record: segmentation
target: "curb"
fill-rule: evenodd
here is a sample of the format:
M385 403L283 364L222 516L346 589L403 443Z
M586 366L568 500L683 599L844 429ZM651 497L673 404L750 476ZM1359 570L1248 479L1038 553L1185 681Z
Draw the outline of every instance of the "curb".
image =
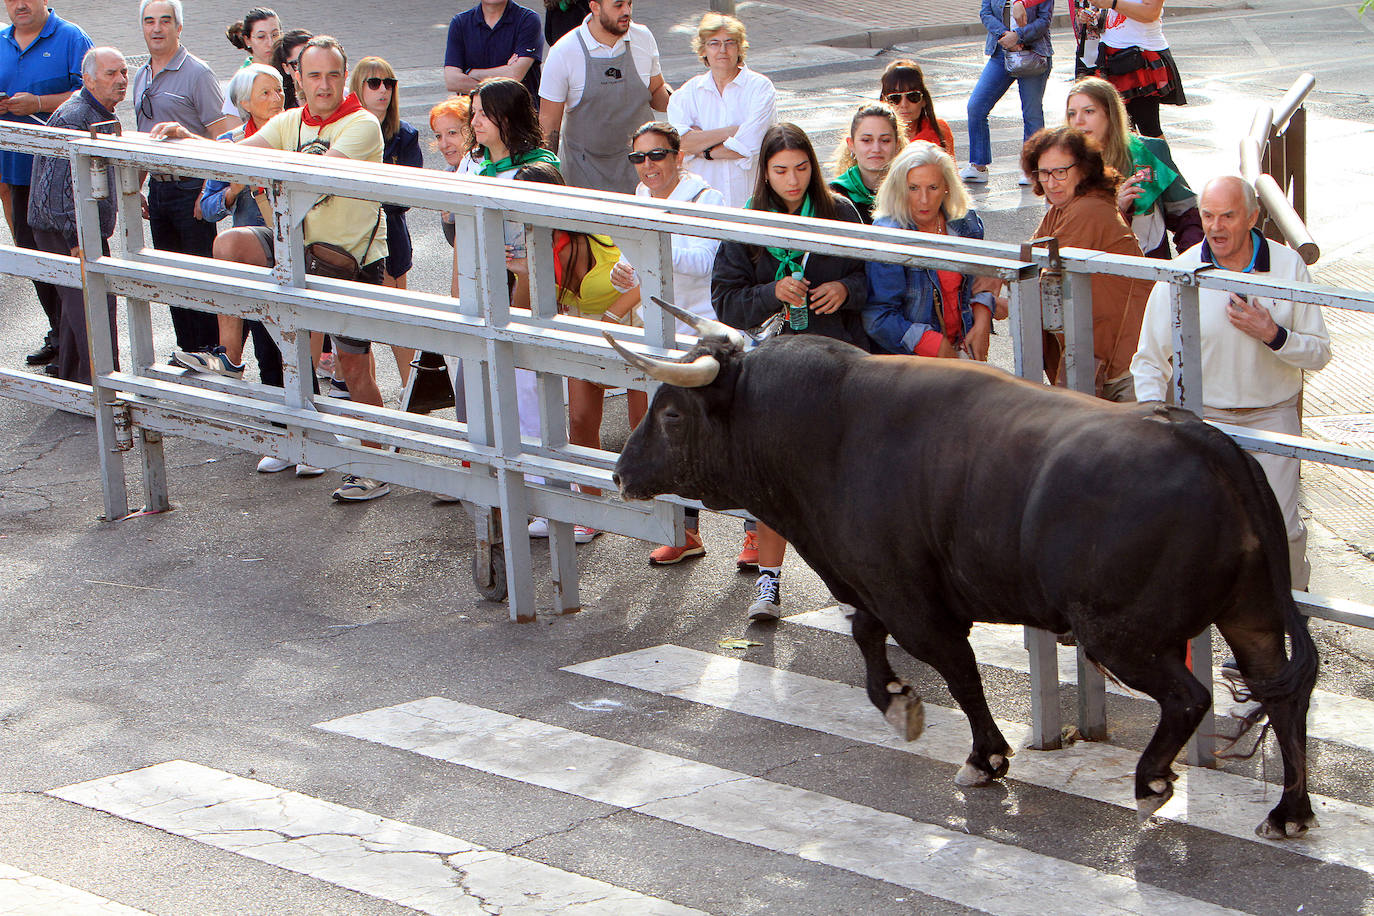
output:
M819 41L815 44L840 48L864 48L882 50L898 44L958 37L977 37L987 33L981 22L965 23L947 23L895 29L875 29ZM1202 5L1182 4L1168 7L1164 14L1169 18L1254 9L1249 0L1231 0L1221 3ZM1069 14L1063 13L1052 17L1052 27L1069 29Z

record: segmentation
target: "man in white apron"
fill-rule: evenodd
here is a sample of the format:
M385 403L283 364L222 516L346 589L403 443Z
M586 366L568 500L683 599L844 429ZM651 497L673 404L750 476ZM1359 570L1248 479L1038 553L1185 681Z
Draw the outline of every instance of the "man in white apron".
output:
M630 135L640 125L654 118L654 111L665 111L670 91L662 76L657 45L648 28L631 21L633 0L591 0L589 17L550 48L541 81L539 116L546 147L559 155L565 180L573 186L632 194L639 180L626 157Z

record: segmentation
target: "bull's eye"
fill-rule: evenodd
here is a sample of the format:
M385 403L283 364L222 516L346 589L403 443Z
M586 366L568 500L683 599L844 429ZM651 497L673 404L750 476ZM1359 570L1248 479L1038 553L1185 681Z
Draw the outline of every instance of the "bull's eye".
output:
M681 414L675 407L665 407L661 413L661 419L666 422L679 422L682 418Z

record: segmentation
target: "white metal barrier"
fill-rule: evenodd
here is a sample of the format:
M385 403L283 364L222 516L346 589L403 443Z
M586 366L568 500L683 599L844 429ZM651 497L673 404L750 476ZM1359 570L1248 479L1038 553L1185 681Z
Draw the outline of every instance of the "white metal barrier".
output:
M681 509L666 499L647 506L574 491L571 484L608 488L615 455L566 443L561 376L644 389L653 384L629 370L600 337L606 329L633 351L672 356L672 326L657 309L644 309L645 330L556 315L550 232L530 233L533 314L510 310L505 279L503 221L509 218L537 227L611 234L635 264L646 294L671 298L671 233L680 233L1000 277L1010 288L1012 338L1018 375L1042 381L1040 270L1062 269L1069 385L1092 391L1091 275L1118 274L1174 284L1179 403L1198 405L1197 288L1230 289L1374 312L1374 295L1307 286L1295 290L1225 271L1186 272L1164 262L1078 250L1021 252L1013 245L942 237L914 242L910 233L526 184L459 179L450 174L192 142L158 143L139 135L98 139L56 129L0 124L0 147L72 157L83 255L78 259L0 246L0 272L85 287L95 383L88 387L0 368L0 394L96 414L107 519L129 512L124 456L139 443L144 508L169 508L162 435L181 435L361 474L462 499L479 508L475 579L488 594L508 591L512 619L534 617L534 583L525 520L530 513L549 516L554 604L560 613L578 608L572 521L659 543L680 535ZM301 219L323 193L455 212L463 298L308 277L302 270ZM145 242L138 190L139 169L265 185L276 215L275 268L267 270L153 250ZM308 329L394 344L461 357L468 421L463 423L313 396ZM193 374L158 364L152 347L152 301L262 320L280 341L285 361L285 390ZM1033 745L1048 749L1060 746L1058 671L1054 635L1027 628L1033 687ZM1246 431L1234 431L1245 447L1374 469L1374 452ZM92 171L107 162L116 165L123 249L107 257L100 253ZM538 372L542 433L538 442L520 436L514 381L517 366ZM1099 674L1080 664L1080 728L1089 736L1105 734L1105 703ZM104 304L106 291L126 297L130 338L121 371L114 371ZM1345 601L1304 598L1308 614L1368 626L1374 615ZM1196 674L1210 686L1210 640L1204 636L1195 653ZM339 441L372 440L403 451L375 450ZM1195 762L1209 762L1211 749L1200 745Z

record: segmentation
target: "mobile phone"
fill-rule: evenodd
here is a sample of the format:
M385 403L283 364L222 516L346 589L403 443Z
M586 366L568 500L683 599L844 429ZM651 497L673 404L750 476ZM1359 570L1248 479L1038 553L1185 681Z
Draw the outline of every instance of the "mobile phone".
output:
M1148 166L1137 169L1136 175L1140 180L1148 182L1153 180L1153 168Z

